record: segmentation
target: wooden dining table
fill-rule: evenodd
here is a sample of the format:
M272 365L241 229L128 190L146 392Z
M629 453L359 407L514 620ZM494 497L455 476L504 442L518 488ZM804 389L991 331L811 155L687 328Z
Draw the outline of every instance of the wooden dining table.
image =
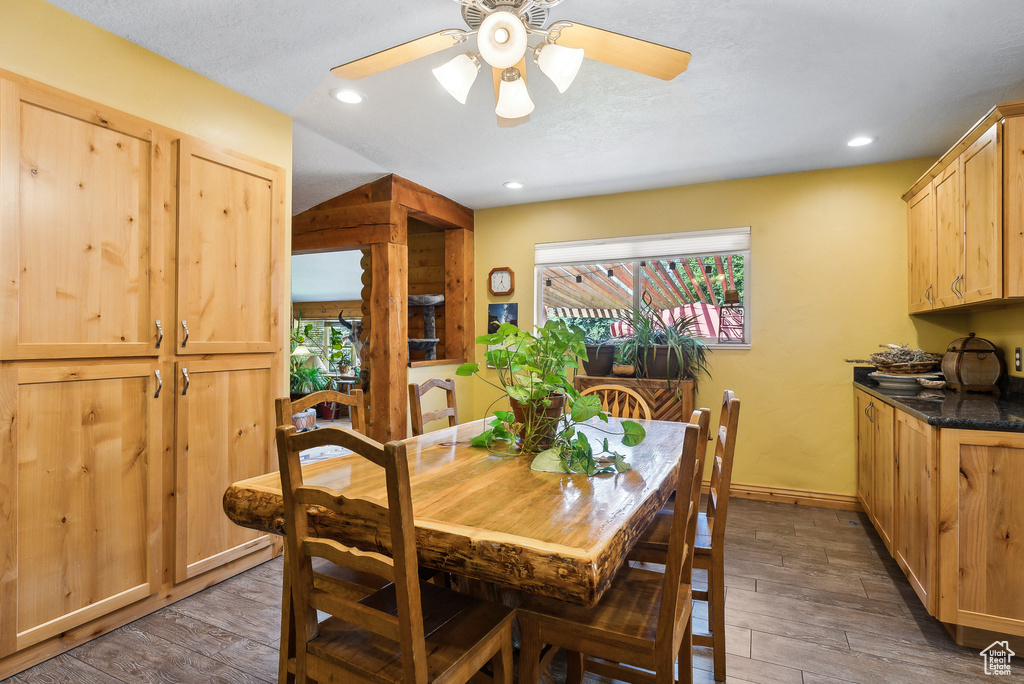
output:
M419 565L516 590L590 606L598 603L630 549L673 492L685 423L641 420L648 437L637 447L622 447L620 419L611 418L609 423L593 423L582 427L594 445L608 437L612 449L626 455L631 471L590 477L585 475L531 471L532 456L496 454L469 444L486 427L483 419L406 440L410 464L410 479ZM224 509L230 519L243 527L284 535L283 498L277 472L233 483L224 494ZM345 492L346 496L386 501L383 470L368 461L352 454L302 466L303 482ZM309 522L315 533L355 547L390 554L389 533L367 520L344 518L325 509L311 508Z

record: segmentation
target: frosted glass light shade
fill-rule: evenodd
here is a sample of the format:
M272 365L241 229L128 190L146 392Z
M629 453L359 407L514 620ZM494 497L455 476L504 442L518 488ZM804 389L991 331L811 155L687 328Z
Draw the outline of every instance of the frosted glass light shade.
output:
M546 43L538 47L535 56L535 61L541 70L555 85L560 93L564 93L572 83L580 70L584 57L584 50L579 48L570 48L552 43Z
M499 86L499 94L495 111L498 116L507 119L516 119L527 116L534 110L535 106L528 92L525 80L521 76L517 69L509 69L514 73L513 78L507 79L504 75Z
M478 47L481 57L492 67L502 69L511 67L520 62L524 56L528 45L528 34L525 24L517 15L506 11L496 11L486 17L481 23L478 33Z
M478 75L480 68L480 63L472 53L466 53L456 57L443 65L431 71L442 86L461 104L465 104L470 90Z

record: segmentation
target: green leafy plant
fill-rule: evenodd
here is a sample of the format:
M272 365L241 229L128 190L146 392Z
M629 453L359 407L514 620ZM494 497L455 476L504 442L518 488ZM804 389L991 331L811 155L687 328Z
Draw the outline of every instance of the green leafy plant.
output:
M620 472L630 469L623 456L610 450L608 440L604 438L602 451L596 451L586 435L577 426L596 417L607 424L609 415L601 410L600 398L595 395L581 397L568 375L569 369L579 369L579 357L586 355L584 332L555 319L529 333L511 324L502 324L495 333L478 337L476 343L490 346L484 357L498 375L498 384L481 375L479 363L465 363L456 371L459 376L477 375L503 392L515 408L519 405L521 418L517 418L514 411L498 411L487 429L473 440L473 445L494 450L499 443L506 447L501 453L513 454L518 436L520 453L538 453L531 467L537 471L588 473ZM622 421L622 442L624 446L634 446L642 442L646 435L644 428L634 421ZM546 416L545 410L557 404L556 400L565 402L567 410Z
M302 366L301 362L293 361L290 374L291 388L291 392L298 394L306 394L325 389L330 385L331 381L329 377L319 368L314 366Z
M667 370L665 380L671 385L680 379L692 379L696 388L701 377L705 375L710 376L709 348L700 340L688 332L697 322L697 317L683 317L667 323L653 305L649 294L645 292L639 308L632 309L624 320L633 330L616 342L616 354L617 362L635 366L639 377L651 377L646 361L657 346L666 347L667 360L666 364ZM671 373L673 359L679 365L677 374Z

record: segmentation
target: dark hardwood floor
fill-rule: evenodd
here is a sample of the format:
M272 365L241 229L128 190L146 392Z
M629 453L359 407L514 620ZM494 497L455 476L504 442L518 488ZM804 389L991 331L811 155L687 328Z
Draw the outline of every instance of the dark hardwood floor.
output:
M729 681L759 684L914 683L938 684L987 681L978 652L956 646L941 625L928 615L863 514L735 499L731 502L726 554L727 586L727 642ZM248 684L276 681L281 561L276 559L6 680L2 684L43 684L69 682L97 684L182 683ZM712 683L710 651L695 648L695 682ZM564 659L558 657L550 673L555 681L564 681ZM697 629L706 629L706 606L697 604Z

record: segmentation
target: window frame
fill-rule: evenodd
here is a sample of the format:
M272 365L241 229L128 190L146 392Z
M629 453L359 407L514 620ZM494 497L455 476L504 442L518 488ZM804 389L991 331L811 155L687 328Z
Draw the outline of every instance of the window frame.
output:
M639 307L642 290L640 286L641 272L639 265L640 261L695 259L728 255L742 255L744 262L744 343L722 342L708 338L700 338L708 348L716 350L728 349L751 350L753 296L750 286L752 274L751 261L751 249L743 249L705 252L701 253L650 255L642 257L634 257L622 263L631 263L635 265L633 269L633 308ZM544 303L544 270L552 267L591 266L608 263L608 258L578 261L537 264L535 256L534 275L534 319L539 326L543 326L547 319ZM664 236L656 235L637 236L629 239L617 238L609 240L587 240L577 241L580 245L601 244L626 244L632 241L641 242L661 238L686 237L686 232ZM735 234L738 229L722 229L723 234ZM712 234L717 231L700 231L701 236ZM569 247L573 242L559 243L559 245Z

